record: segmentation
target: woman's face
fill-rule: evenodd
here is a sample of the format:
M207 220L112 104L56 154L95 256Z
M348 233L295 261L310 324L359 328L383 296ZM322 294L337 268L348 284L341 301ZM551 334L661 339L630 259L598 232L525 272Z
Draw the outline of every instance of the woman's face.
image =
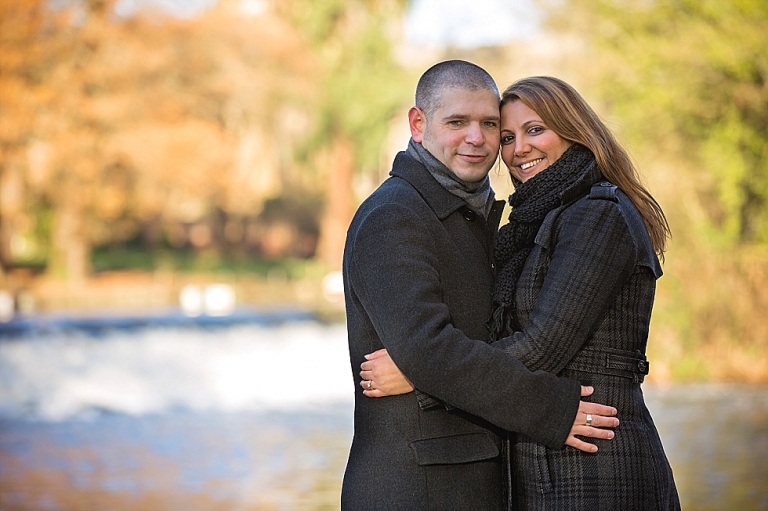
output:
M544 123L536 112L519 100L515 100L504 105L501 111L501 155L504 162L513 176L523 183L547 168L560 158L563 154L573 143L564 139L548 127Z

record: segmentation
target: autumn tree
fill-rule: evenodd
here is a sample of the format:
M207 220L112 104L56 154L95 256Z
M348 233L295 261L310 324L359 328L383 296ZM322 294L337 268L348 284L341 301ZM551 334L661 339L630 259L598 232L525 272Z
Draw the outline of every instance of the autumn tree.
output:
M238 10L237 2L221 1L211 10L192 20L166 19L160 27L139 13L132 24L134 47L129 53L133 61L128 68L133 74L135 108L140 114L113 138L110 151L129 163L138 178L136 205L144 219L156 218L173 242L175 226L188 225L203 233L202 238L210 240L227 233L232 242L242 242L242 227L232 228L237 219L258 216L266 200L291 192L290 171L293 153L307 119L300 107L312 93L311 70L299 38L290 27L267 12L249 16ZM158 48L153 59L146 59L147 43ZM224 225L212 226L216 217L221 217Z
M189 242L198 247L255 240L268 245L269 231L248 231L247 220L259 216L266 205L282 201L312 211L315 195L324 196L320 258L331 268L340 265L344 234L354 208L352 191L355 172L378 172L382 146L393 114L408 98L392 49L404 0L307 1L263 2L261 10L248 12L238 0L221 0L207 10L182 18L155 11L115 12L115 0L90 0L52 3L45 0L2 1L0 170L0 262L11 263L10 239L32 231L47 238L47 267L50 274L77 280L89 274L91 248L133 239L140 233L150 248L165 240L177 247ZM282 244L293 242L279 231L269 254L280 256ZM315 251L311 242L296 251L306 257ZM282 221L269 206L272 222Z
M1 255L7 263L11 259L8 238L25 227L19 221L25 208L51 219L48 264L50 273L77 280L88 273L91 246L128 239L149 225L152 237L168 226L193 226L202 241L211 239L210 218L256 215L265 201L284 192L283 170L292 167L293 150L307 121L301 106L312 93L306 55L293 28L271 15L248 16L237 10L237 2L220 1L213 10L187 20L151 11L116 16L113 1L91 1L53 5L45 0L2 3L2 90L0 143L2 147L0 191L5 198L0 211Z
M103 149L122 117L129 115L130 101L120 88L120 52L114 52L121 44L124 35L112 13L112 1L91 0L77 4L52 6L49 2L26 0L22 2L3 2L3 71L0 82L6 91L0 106L4 129L0 136L4 151L0 162L4 176L17 174L27 211L14 211L14 216L3 214L3 230L18 230L20 214L48 218L50 225L48 269L52 274L75 280L83 278L89 271L90 251L98 229L126 207L126 190L130 190L131 180L120 163L112 160ZM100 229L116 236L116 224Z
M27 152L34 136L38 105L44 102L48 94L43 88L45 66L50 63L49 51L44 41L52 38L51 33L57 31L59 20L47 16L47 10L43 3L36 0L0 0L0 268L9 268L13 258L11 242L16 232L25 230L24 211L29 206L26 185L26 171Z

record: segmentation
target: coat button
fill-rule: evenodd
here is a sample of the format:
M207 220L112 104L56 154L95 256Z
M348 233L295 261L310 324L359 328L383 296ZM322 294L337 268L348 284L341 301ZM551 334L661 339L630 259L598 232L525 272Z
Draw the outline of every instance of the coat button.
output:
M463 212L463 217L468 221L474 221L476 218L476 214L473 210L469 209L464 209Z

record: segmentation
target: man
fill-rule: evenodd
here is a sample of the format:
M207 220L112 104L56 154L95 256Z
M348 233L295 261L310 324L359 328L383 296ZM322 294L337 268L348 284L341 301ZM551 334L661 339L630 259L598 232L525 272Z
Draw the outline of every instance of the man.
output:
M577 382L541 372L531 373L519 361L487 344L486 320L490 317L494 274L491 262L492 243L502 212L504 201L494 201L487 174L496 159L499 147L499 92L491 76L479 66L463 61L446 61L427 70L417 85L415 105L408 114L412 138L406 151L396 156L390 176L359 208L348 231L343 269L351 365L356 385L354 435L342 489L342 510L498 510L506 506L500 438L504 430L521 432L549 446L559 447L566 443L579 447L571 429L588 413L610 415L611 408L579 401L581 389ZM378 399L365 398L358 369L365 355L385 347L399 368L419 392ZM580 435L608 438L610 432L581 427Z

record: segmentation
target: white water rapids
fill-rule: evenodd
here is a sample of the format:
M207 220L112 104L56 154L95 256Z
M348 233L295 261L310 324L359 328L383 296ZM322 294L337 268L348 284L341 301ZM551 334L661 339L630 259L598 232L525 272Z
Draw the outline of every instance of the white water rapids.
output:
M267 327L252 324L210 329L165 327L113 332L100 336L75 331L15 339L3 339L0 343L0 418L13 419L25 418L55 421L87 417L96 413L110 412L138 416L179 410L237 412L302 409L352 401L354 391L348 355L345 327L339 324L325 325L310 320Z

